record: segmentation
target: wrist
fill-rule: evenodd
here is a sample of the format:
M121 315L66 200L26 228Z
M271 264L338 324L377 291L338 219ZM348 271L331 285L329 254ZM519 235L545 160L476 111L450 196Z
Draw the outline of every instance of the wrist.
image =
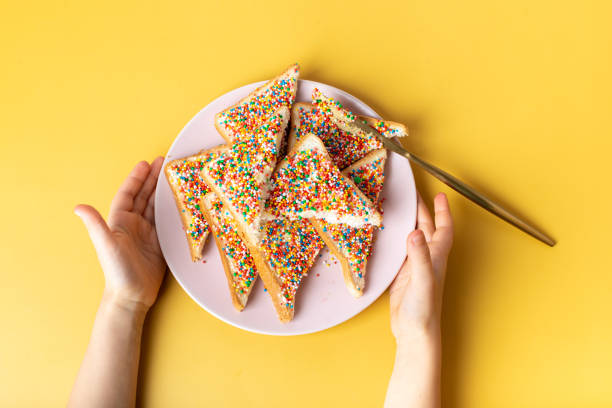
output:
M412 368L418 370L421 374L427 378L438 378L441 364L441 337L438 331L424 331L408 337L397 338L397 342L395 360L395 365L399 370Z
M413 328L402 331L396 335L396 342L398 350L405 349L410 349L426 347L439 347L441 342L441 331L439 325L430 325L432 326Z
M441 355L441 339L439 325L437 329L422 329L404 332L402 336L396 336L397 345L393 371L385 406L399 406L440 407Z
M100 306L115 313L128 318L144 321L145 316L148 311L149 307L140 302L128 300L120 296L117 293L105 288Z

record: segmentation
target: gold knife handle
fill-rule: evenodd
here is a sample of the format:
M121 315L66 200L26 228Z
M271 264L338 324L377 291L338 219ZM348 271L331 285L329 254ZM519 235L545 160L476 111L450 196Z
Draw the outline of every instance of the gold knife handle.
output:
M437 167L425 161L411 153L402 151L401 154L424 169L445 184L481 207L506 221L539 240L552 247L556 242L550 237L535 227L522 220L498 204L477 191L452 175Z

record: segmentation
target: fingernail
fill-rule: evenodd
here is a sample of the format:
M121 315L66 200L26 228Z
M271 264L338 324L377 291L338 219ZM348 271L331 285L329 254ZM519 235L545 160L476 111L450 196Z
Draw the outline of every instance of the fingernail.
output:
M416 230L416 231L411 239L411 243L416 246L422 245L423 244L425 240L423 232L420 230Z

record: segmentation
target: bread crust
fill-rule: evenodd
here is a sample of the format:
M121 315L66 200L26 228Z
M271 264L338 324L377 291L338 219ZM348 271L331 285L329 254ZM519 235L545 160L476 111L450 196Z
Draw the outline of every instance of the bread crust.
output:
M257 266L261 278L264 283L264 285L269 294L281 323L286 323L292 320L294 316L294 309L289 307L282 301L281 286L275 274L269 266L265 258L261 252L260 248L256 248L256 253L253 257Z
M247 247L255 263L259 275L265 287L269 294L280 321L284 323L291 321L294 315L294 309L289 308L281 301L282 297L281 293L280 284L261 251L259 244L252 241L256 240L248 234L236 221L236 217L235 213L230 206L227 206L226 201L217 193L218 189L214 185L213 190L233 216L230 221ZM234 289L230 287L232 293Z
M209 153L219 153L228 147L224 145L220 145L207 150L202 150L197 154L174 160L168 162L164 168L164 172L172 193L180 216L187 240L190 256L193 262L196 262L200 260L202 256L202 251L208 236L208 231L204 232L202 239L198 246L195 241L188 231L188 227L191 221L191 216L189 210L185 208L179 195L175 185L172 181L171 169L174 164L186 160L190 160Z
M203 248L208 236L209 231L203 232L203 238L200 245L196 247L195 241L189 233L187 227L190 223L191 216L186 214L190 212L183 206L182 201L174 188L172 188L170 168L171 164L184 159L177 159L168 163L164 169L165 174L169 184L170 184L172 193L180 216L187 241L191 259L194 262L200 261Z
M306 110L309 112L314 106L313 104L305 102L295 102L292 107L291 111L290 122L290 129L288 137L288 144L287 148L290 153L294 148L297 142L297 132L300 121L300 109Z
M252 227L246 223L241 215L237 213L233 205L229 202L229 198L219 187L209 172L209 166L205 166L201 173L203 178L208 186L222 202L225 207L231 214L233 219L231 221L239 235L249 250L254 261L259 274L272 300L280 321L284 323L292 320L294 313L293 309L287 307L281 300L281 294L280 285L276 279L274 272L271 269L261 251L259 238L250 231ZM280 140L284 137L285 129L284 128L279 132L276 143L277 147L280 145ZM289 120L289 112L285 110L287 124ZM260 224L263 224L264 220L260 220Z
M281 294L280 285L261 252L258 240L246 231L238 220L236 213L228 203L227 197L221 192L214 181L207 175L206 166L202 172L205 180L215 194L222 202L228 211L233 215L230 221L243 242L247 247L255 263L259 276L263 282L265 287L271 298L279 319L281 322L285 323L292 320L294 313L293 309L286 307L281 301Z
M227 208L232 215L232 220L230 221L249 250L254 261L259 275L266 289L270 296L280 322L287 323L293 319L295 313L294 308L289 307L283 300L281 288L282 283L278 279L275 271L268 262L261 248L261 244L257 239L247 232L237 220L236 214L229 205ZM223 194L219 194L220 192L213 180L208 177L204 176L205 180L209 186L226 207L227 198ZM262 221L262 230L266 225L266 221ZM201 172L206 173L206 168Z
M255 281L248 288L246 292L242 294L238 294L235 287L235 283L231 268L225 252L223 248L225 244L218 238L218 234L217 223L210 211L210 196L214 193L210 193L202 198L201 205L203 213L208 223L219 254L226 277L233 306L239 311L243 310L247 303L250 293L255 285Z
M372 161L382 158L387 159L386 149L382 148L383 149L376 149L371 151L362 158L352 164L341 171L344 175L348 177L348 174L353 170L361 167L367 164Z
M394 129L397 129L402 135L396 137L401 137L408 136L409 132L408 128L404 124L388 120L378 119L371 117L359 115L357 116L364 121L369 125L373 127L376 123L383 122L387 126Z
M304 136L284 159L279 163L275 172L288 165L288 158L300 151L305 143L316 143L322 154L325 155L328 160L333 163L333 162L326 149L322 140L312 133ZM373 209L372 218L368 223L377 226L382 223L382 216L368 197L364 195L362 191L358 188L352 180L340 171L340 174L346 183L350 185L355 192L369 207Z
M262 239L261 252L263 262L268 266L273 278L273 290L275 294L271 293L272 298L281 310L282 321L287 321L293 318L295 303L299 288L303 280L316 261L318 255L324 244L313 226L306 220L293 221L285 219L281 220L267 220L263 227L264 234Z
M243 98L236 104L220 112L215 115L215 127L229 144L233 143L233 135L228 134L224 128L220 125L219 117L224 113L247 102L268 88L274 85L279 78L286 77L295 79L295 85L292 89L293 95L290 101L293 101L297 92L298 84L297 79L299 75L299 66L297 63L291 65L285 70L275 77L253 91ZM241 215L237 213L233 205L229 202L228 197L224 194L211 176L207 165L202 172L202 176L206 182L213 190L233 216L235 221L240 227L240 234L244 240L252 246L256 247L258 244L258 240L256 236L250 236L259 232L252 230L258 226L247 224ZM285 134L287 125L290 119L290 110L288 106L283 106L275 112L281 117L284 122L282 127L276 136L275 144L277 157L269 168L269 175L264 172L259 175L269 179L278 158L278 152ZM263 187L268 180L259 180L258 182L262 188L261 195L265 195ZM260 197L260 199L265 199L265 197Z
M362 296L365 289L368 257L363 259L362 274L361 279L353 273L347 255L346 257L331 235L326 229L325 224L319 220L315 219L310 219L311 224L313 225L331 252L340 262L344 280L347 288L354 297L358 297ZM385 149L378 149L370 152L364 157L342 171L347 178L350 172L378 159L386 159L387 155ZM374 230L371 239L370 246L373 246L376 235Z
M219 119L222 114L227 111L238 106L251 99L269 87L278 79L287 73L287 72L299 69L299 65L296 63L291 65L280 74L275 77L264 84L260 86L243 98L235 104L224 110L215 114L214 121L214 125L219 134L223 137L227 144L230 146L233 141L233 137L226 132L219 122Z
M348 260L337 246L335 242L325 230L321 222L316 219L310 219L310 221L332 254L337 258L340 263L343 277L347 288L352 295L357 298L363 295L363 292L365 284L365 278L361 282L354 280ZM365 272L366 265L364 265L364 270ZM361 290L357 289L361 287Z
M223 192L217 185L214 179L209 174L207 170L209 166L206 166L202 171L202 176L208 186L222 202L225 208L229 210L232 215L234 223L241 238L247 243L255 246L258 245L258 240L246 231L248 227L241 218L235 211L229 200Z
M292 151L297 142L297 132L300 122L300 116L301 118L300 109L301 109L305 112L309 112L314 108L314 104L306 102L295 102L292 107L291 111L290 128L288 139L288 151ZM401 133L401 137L409 135L408 128L403 124L394 121L384 120L362 115L357 115L357 117L367 122L371 126L382 121L387 126L391 128L396 129Z

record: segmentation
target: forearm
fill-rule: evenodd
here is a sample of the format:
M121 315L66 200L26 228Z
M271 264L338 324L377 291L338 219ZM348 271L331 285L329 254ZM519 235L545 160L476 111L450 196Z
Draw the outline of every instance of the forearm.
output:
M73 407L131 407L135 405L137 378L142 330L146 311L136 305L127 305L119 303L109 294L105 292L97 313L89 345L75 383L68 406Z
M440 382L441 360L441 346L439 330L431 332L422 333L398 341L394 366L387 393L385 404L386 408L404 407L419 408L436 408L440 406Z

